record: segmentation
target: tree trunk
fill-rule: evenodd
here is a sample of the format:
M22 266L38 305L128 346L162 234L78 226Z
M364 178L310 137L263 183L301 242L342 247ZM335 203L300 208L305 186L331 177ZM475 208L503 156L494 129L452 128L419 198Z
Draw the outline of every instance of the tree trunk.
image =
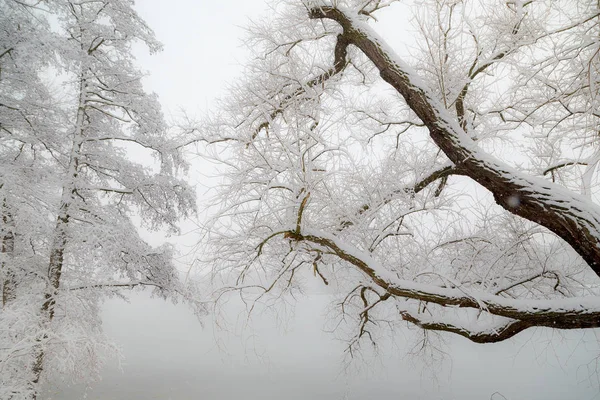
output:
M70 211L74 198L77 194L76 181L79 171L79 159L81 154L82 140L84 133L84 123L87 94L86 78L82 72L80 79L80 91L77 116L69 165L63 186L60 205L51 249L47 274L48 280L40 313L41 323L40 321L41 333L37 340L38 344L34 347L34 360L31 370L33 375L32 384L32 400L36 400L39 390L39 384L44 367L45 351L44 342L48 337L47 333L55 316L56 299L60 285L64 262L65 250L68 243L68 229L71 218Z
M4 199L2 207L2 235L0 249L6 259L13 256L15 243L14 224L13 216L7 205L6 199ZM5 307L9 303L15 299L17 282L14 270L14 266L9 264L7 261L3 261L0 266L3 278L2 287L2 307Z

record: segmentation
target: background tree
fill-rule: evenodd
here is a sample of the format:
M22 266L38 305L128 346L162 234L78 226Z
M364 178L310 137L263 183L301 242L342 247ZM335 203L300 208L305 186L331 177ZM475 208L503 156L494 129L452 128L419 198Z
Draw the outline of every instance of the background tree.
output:
M157 295L167 298L188 300L199 313L202 305L192 300L189 289L180 281L172 260L171 246L152 247L141 238L136 225L141 224L151 230L166 229L177 233L177 219L195 211L194 191L178 176L184 163L179 154L179 145L170 134L155 96L143 91L140 73L132 63L131 44L141 40L152 52L161 49L152 32L135 12L131 0L110 0L83 2L63 0L30 3L7 0L0 3L2 18L0 94L0 155L3 165L0 184L2 204L2 259L3 309L1 315L0 398L36 398L43 378L88 379L98 373L103 355L111 343L103 337L98 313L102 299L132 287L151 287Z
M352 325L348 349L352 352L366 339L375 344L376 334L407 323L427 331L447 331L481 344L505 340L530 327L542 326L560 329L592 328L600 325L600 300L597 289L600 266L600 209L595 202L597 190L599 12L597 4L566 1L419 1L403 6L415 13L414 48L401 56L375 32L377 17L393 9L395 1L277 2L271 19L251 26L249 43L257 55L223 107L222 114L195 128L209 145L207 153L223 165L225 171L214 218L207 227L207 242L221 297L233 292L249 302L277 303L282 295L302 288L305 270L340 293L337 326Z

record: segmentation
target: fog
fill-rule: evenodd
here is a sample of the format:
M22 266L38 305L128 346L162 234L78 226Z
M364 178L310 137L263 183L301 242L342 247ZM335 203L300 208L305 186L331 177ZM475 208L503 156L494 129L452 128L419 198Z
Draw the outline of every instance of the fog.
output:
M407 356L407 349L402 345L410 343L410 331L398 332L395 345L381 341L379 355L365 357L346 364L344 357L344 344L323 330L325 308L330 299L323 295L314 295L300 299L291 318L278 323L271 317L257 312L248 327L240 307L230 306L227 315L240 317L237 333L216 328L211 318L204 319L204 328L185 306L171 304L138 292L128 304L115 300L107 302L104 314L105 330L121 347L124 360L120 369L115 361L105 369L102 380L87 388L81 385L68 387L56 382L48 388L45 399L113 399L117 400L168 399L174 400L195 399L301 399L330 400L334 399L403 398L428 400L439 399L482 400L599 399L595 358L600 352L595 336L590 332L573 331L564 336L544 329L522 333L514 340L492 345L476 345L460 338L449 338L447 362L430 365L427 358Z

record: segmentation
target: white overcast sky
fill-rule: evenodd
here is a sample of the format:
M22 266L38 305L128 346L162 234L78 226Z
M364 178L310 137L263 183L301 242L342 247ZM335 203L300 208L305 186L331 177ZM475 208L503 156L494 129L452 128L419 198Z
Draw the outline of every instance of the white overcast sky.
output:
M342 366L343 345L322 331L326 297L316 296L302 300L286 329L277 328L272 320L259 316L253 327L240 337L215 330L208 318L204 330L184 306L175 306L137 293L129 305L114 301L107 303L104 329L122 345L126 360L121 373L112 367L107 370L103 380L88 390L80 386L65 388L59 385L51 386L47 398L70 400L81 399L86 392L88 400L202 399L206 400L229 399L305 399L324 400L351 399L480 400L583 400L600 399L599 383L593 379L600 348L594 332L570 332L565 337L549 330L522 333L516 340L494 345L474 345L461 338L449 338L449 362L442 367L406 357L405 337L396 337L396 346L382 344L380 357L366 365L358 372L344 373ZM247 19L262 16L267 8L264 0L137 0L136 7L166 48L162 53L151 56L136 50L139 65L150 74L145 81L147 88L157 93L167 115L177 116L180 107L197 116L212 106L215 98L226 95L227 84L235 81L247 53L241 44ZM394 43L405 41L399 29L405 19L399 15L385 18L376 28ZM427 377L432 370L438 371L438 380L434 382ZM200 176L202 171L191 172Z
M234 82L240 71L240 65L248 55L241 41L244 35L244 26L247 26L250 19L260 17L267 8L264 0L233 0L227 1L187 0L137 0L136 5L137 10L155 32L157 37L165 46L161 53L153 55L140 51L137 56L142 68L150 72L146 80L147 87L159 94L161 102L166 110L176 113L180 107L190 112L205 110L211 106L211 101L226 93L226 83Z

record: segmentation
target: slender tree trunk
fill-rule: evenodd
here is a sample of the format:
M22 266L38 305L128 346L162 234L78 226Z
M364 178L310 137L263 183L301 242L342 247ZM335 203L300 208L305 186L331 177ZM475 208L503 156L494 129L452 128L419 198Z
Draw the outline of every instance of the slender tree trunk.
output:
M5 198L2 205L2 234L0 250L4 257L9 258L13 255L15 242L14 225L13 216L8 207ZM7 304L15 299L17 282L13 267L7 261L3 261L0 266L3 278L2 285L2 307L4 308Z
M70 218L69 213L69 202L62 201L61 210L55 229L55 235L50 256L48 272L48 281L41 310L41 322L42 332L34 351L34 363L32 367L33 378L32 382L33 390L33 394L32 399L37 399L38 387L44 365L45 352L43 342L48 337L46 332L49 328L55 313L54 307L56 302L56 298L61 279L65 248L67 243L67 230ZM63 200L65 195L63 188Z
M47 332L50 327L55 315L55 306L61 279L64 263L65 250L68 243L68 230L71 219L70 210L74 199L77 194L77 187L76 182L79 171L79 161L81 154L82 140L84 133L85 110L87 99L87 86L85 76L82 72L80 79L80 91L77 115L68 170L63 185L60 205L55 228L53 241L51 246L47 276L47 284L43 303L40 312L41 324L41 332L34 350L34 361L31 369L33 376L31 383L32 389L31 399L36 400L38 395L40 378L44 369L45 351L44 342L48 337Z

